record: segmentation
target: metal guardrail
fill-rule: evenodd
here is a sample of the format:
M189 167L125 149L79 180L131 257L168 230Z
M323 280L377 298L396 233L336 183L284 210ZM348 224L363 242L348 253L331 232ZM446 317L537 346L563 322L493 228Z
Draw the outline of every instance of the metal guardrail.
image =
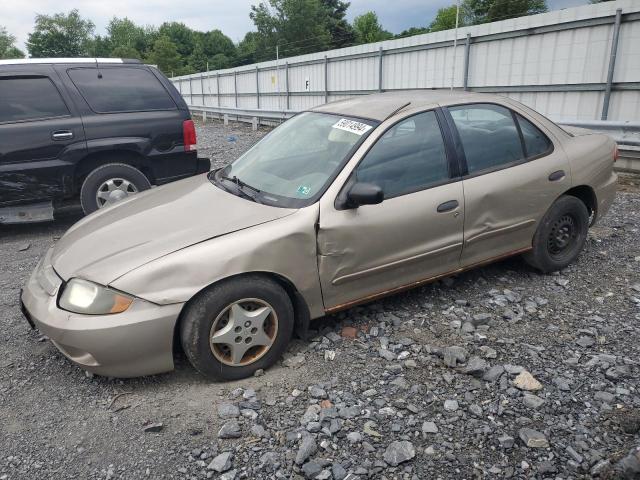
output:
M611 136L619 144L619 159L616 165L616 169L640 174L640 122L624 121L612 121L594 120L590 121L566 120L553 120L560 125L571 126L588 129ZM298 113L296 110L277 110L223 107L190 106L191 113L200 114L203 120L210 118L223 119L226 125L230 119L252 123L254 130L261 124L276 125Z

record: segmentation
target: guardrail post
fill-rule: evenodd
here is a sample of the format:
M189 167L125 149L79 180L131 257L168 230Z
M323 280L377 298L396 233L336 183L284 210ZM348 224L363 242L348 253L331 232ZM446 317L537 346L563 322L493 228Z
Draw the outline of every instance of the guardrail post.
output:
M613 79L617 50L621 21L622 9L617 9L615 18L611 49L610 54L607 81L605 89L601 119L606 121L608 114Z
M219 107L221 106L220 97L220 76L219 72L216 72L216 92L217 106Z
M469 90L468 83L469 61L470 57L471 33L467 33L465 46L464 57L463 85L464 90L467 91Z
M290 108L290 100L289 79L289 66L288 62L285 62L285 73L286 103L286 109L289 110Z
M260 109L260 98L259 79L259 69L257 65L256 66L256 100L257 108Z
M205 123L207 119L207 113L204 109L202 112L202 119L203 123Z
M223 122L225 126L227 126L229 122L229 118L228 114L224 113L226 114L223 114Z
M328 103L328 58L325 54L324 59L324 103Z
M258 117L254 117L256 116L252 117L252 130L255 131L258 129Z
M379 46L378 63L378 91L381 92L383 91L383 50L382 45L380 48Z
M238 101L237 82L237 71L234 70L233 78L234 82L234 103L236 110L238 107Z

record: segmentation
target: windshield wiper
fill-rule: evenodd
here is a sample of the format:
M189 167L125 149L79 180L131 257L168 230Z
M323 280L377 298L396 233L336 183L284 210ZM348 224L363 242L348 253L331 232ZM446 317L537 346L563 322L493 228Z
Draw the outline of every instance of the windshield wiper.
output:
M262 191L254 187L241 180L236 176L231 177L220 174L220 178L223 180L227 180L235 184L238 192L242 193L246 197L257 203L264 203L259 200L256 194L258 194ZM251 190L256 193L254 194L250 194L243 189L245 188Z

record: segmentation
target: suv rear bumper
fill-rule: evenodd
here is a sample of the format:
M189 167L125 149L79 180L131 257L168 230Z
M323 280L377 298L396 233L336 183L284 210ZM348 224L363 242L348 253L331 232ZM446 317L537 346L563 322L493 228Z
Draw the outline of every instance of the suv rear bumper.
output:
M198 157L197 162L197 174L206 173L210 171L211 167L211 162L209 158L203 157Z

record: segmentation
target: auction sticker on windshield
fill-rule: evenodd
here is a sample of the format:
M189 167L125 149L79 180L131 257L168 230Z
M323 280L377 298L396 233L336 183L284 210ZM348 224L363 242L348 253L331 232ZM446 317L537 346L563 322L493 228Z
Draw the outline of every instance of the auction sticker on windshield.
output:
M362 135L368 131L372 128L372 126L359 122L343 118L333 125L333 128L340 129L352 133L359 135Z

